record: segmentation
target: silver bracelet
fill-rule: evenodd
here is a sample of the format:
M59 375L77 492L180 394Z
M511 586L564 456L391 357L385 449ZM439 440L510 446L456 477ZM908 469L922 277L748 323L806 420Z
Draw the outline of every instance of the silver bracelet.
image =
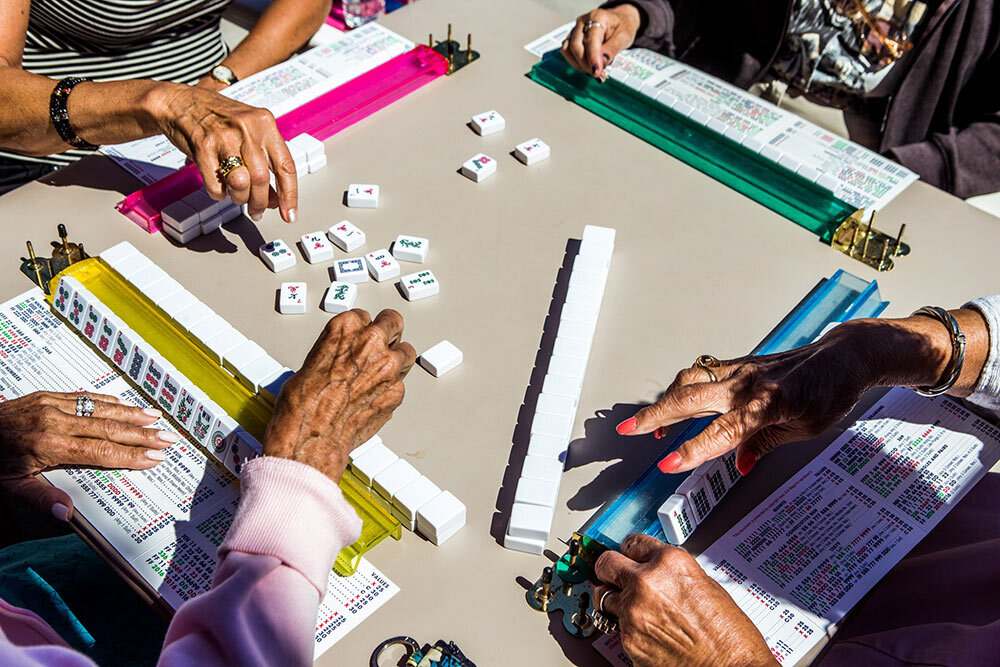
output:
M914 312L911 316L926 316L937 320L944 324L948 329L952 344L952 354L941 381L934 387L915 387L914 390L921 395L931 397L943 394L950 390L958 380L964 364L966 348L966 339L954 317L945 309L935 306L925 306Z

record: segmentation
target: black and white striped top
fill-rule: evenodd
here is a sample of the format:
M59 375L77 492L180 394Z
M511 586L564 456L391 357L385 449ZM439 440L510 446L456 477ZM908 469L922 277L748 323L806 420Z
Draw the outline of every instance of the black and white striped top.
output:
M229 54L220 32L220 16L231 0L32 0L22 64L25 70L57 80L73 75L90 77L96 81L106 81L142 78L189 83L197 81ZM90 153L70 148L66 153L40 158L23 156L0 150L0 156L25 161L64 165Z

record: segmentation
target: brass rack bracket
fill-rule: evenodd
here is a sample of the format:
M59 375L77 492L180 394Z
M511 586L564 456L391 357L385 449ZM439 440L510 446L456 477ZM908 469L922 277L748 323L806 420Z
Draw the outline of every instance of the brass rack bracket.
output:
M29 257L21 259L20 271L36 284L47 294L49 293L49 284L52 277L57 275L70 265L78 262L88 257L82 244L69 242L65 225L59 224L57 229L60 240L52 242L52 258L40 258L36 256L31 242L27 240L26 245Z
M906 227L904 223L895 238L873 227L876 211L872 211L871 217L866 224L864 220L865 210L859 209L842 222L834 234L831 245L834 249L881 272L888 271L894 267L893 258L909 254L910 246L901 240Z
M472 50L471 41L471 34L467 34L467 43L464 51L460 43L452 39L452 26L448 23L447 37L445 41L435 43L433 34L429 34L428 46L446 58L449 64L447 74L450 75L463 68L480 58L480 53Z

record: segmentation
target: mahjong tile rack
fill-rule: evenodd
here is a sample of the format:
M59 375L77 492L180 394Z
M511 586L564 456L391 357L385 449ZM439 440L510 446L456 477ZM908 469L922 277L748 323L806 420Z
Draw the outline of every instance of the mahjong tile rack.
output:
M421 87L440 77L451 73L448 59L426 45L418 46L320 96L277 119L278 129L286 140L304 133L323 140L350 126ZM148 232L153 233L160 231L162 224L160 213L164 208L202 187L202 179L196 165L190 164L164 178L127 196L116 205L117 210Z
M902 231L892 236L861 223L864 212L836 197L829 176L813 179L763 155L727 135L702 123L688 114L634 88L631 82L612 77L602 83L570 66L558 51L552 51L532 67L529 78L583 107L807 229L836 250L879 271L892 269L893 258L908 254L910 247L901 242Z
M567 541L568 549L552 566L544 568L540 577L525 593L527 603L533 610L545 612L563 611L563 626L571 635L581 638L591 637L595 631L615 632L616 620L600 613L595 607L593 565L600 554L609 549L618 549L623 538L630 533L644 533L678 545L683 543L739 479L731 455L707 462L687 475L664 475L656 465L663 457L700 432L712 419L704 418L691 421L641 475L608 507L592 517ZM882 298L876 281L866 281L839 269L833 276L820 282L753 351L754 355L778 353L810 343L838 323L860 318L878 317L888 305ZM673 520L664 510L682 505L685 512L679 521ZM698 493L705 497L692 500L691 496Z
M248 383L246 376L254 377L252 370L234 371L228 358L224 363L218 352L186 329L183 318L176 318L167 313L167 300L162 308L136 285L134 275L126 267L136 255L145 258L126 242L100 255L75 262L51 278L46 296L57 316L62 319L117 372L143 395L150 393L127 373L124 365L117 365L105 342L101 348L98 335L88 336L82 326L74 323L59 299L73 298L66 285L82 286L86 298L98 304L103 312L97 315L110 315L159 356L166 366L173 369L216 409L235 424L255 452L246 451L243 460L260 454L260 441L271 417L278 385L262 375L287 377L292 373L278 364L276 370L256 362L261 377ZM347 577L355 572L363 555L387 537L402 538L401 523L371 498L371 490L348 470L341 479L340 487L345 497L363 520L362 537L339 553L333 569ZM164 415L197 446L207 453L210 463L223 466L238 477L239 460L235 468L224 463L226 450L210 446L212 440L196 425L195 418L184 420L173 411L164 408ZM119 248L132 251L134 255L121 259L115 251ZM152 402L164 407L154 396L147 396Z

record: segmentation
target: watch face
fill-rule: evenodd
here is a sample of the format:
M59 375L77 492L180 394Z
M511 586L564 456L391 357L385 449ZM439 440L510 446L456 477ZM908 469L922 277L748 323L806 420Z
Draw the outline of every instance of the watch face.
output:
M236 78L231 69L222 65L218 65L212 71L212 76L218 80L231 84L235 82Z

